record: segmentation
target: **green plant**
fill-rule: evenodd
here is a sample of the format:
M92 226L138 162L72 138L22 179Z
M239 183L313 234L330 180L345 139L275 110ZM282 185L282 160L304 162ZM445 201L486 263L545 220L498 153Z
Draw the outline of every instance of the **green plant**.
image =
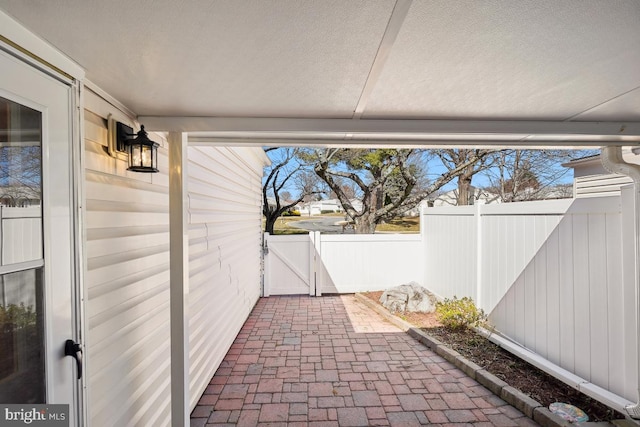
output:
M12 304L5 307L0 305L0 329L4 330L6 328L15 329L19 329L35 325L37 320L37 315L32 306L25 307L24 303L20 303L20 305Z
M487 317L482 309L477 308L472 299L468 297L464 297L459 300L455 295L452 299L445 299L444 301L436 303L436 314L439 320L446 328L453 329L458 329L476 326L485 322Z

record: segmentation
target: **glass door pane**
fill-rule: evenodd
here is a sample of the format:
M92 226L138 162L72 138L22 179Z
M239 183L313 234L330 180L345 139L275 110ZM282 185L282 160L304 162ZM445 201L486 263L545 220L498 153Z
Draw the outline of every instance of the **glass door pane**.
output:
M43 347L42 284L42 269L33 269L12 273L0 275L0 403L45 403L45 387Z
M45 403L45 382L43 307L43 274L42 173L42 116L40 112L0 97L0 403Z

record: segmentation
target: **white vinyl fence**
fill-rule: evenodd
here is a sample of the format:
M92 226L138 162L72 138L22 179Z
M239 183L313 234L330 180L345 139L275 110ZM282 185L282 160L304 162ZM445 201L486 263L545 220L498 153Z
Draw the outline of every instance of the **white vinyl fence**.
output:
M0 206L0 265L6 265L28 261L39 260L43 258L41 206L19 207L10 207Z
M319 295L330 293L348 293L381 290L412 281L421 282L423 275L422 259L423 255L423 243L420 235L383 234L365 235L333 235L314 232L307 235L287 236L277 236L265 235L265 283L263 292L264 296L275 295L300 294Z
M0 206L0 266L5 266L32 261L32 268L41 265L43 257L41 207L37 206L21 207L12 207ZM19 275L6 274L0 276L0 305L6 307L12 304L18 305L23 304L28 307L36 305L35 294L23 286L23 278Z
M610 403L636 400L638 372L635 291L632 257L625 267L623 253L633 253L633 209L628 209L626 227L620 196L465 207L431 208L424 210L425 270L425 286L442 297L471 296L489 315L490 323L504 336L544 358L548 362L577 376L581 390L597 390L591 394Z
M571 199L487 205L438 207L424 209L423 215L425 250L425 287L443 298L470 296L485 312L491 312L502 297L558 224L572 202Z

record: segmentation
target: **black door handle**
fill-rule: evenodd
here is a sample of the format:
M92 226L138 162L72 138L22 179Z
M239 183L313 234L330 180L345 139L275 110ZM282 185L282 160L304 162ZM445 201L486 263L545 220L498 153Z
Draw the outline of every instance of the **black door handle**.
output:
M65 356L69 356L73 357L76 361L77 367L77 379L81 379L82 375L82 352L81 345L77 343L70 339L65 342Z

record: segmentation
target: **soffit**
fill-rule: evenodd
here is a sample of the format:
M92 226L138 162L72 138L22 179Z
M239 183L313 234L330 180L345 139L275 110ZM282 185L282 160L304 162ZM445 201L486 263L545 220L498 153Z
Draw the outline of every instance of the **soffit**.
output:
M137 113L143 115L276 116L307 116L350 117L356 105L394 4L390 1L347 1L338 0L308 1L286 0L219 1L165 0L143 1L113 0L109 1L79 0L52 1L46 0L18 1L2 0L0 7L86 68L88 79Z
M640 3L619 1L613 3L600 1L458 1L438 0L413 3L379 81L374 90L364 117L405 117L505 119L567 120L598 106L598 112L590 115L590 119L609 118L607 102L640 86ZM625 117L638 120L640 116L640 103L625 111Z
M499 128L470 138L481 141L554 141L553 131L534 134L524 132L526 126L506 134L500 121L540 121L538 128L566 120L640 122L640 2L633 0L604 1L598 0L522 0L517 2L461 0L377 0L349 1L249 0L241 1L111 0L0 0L0 8L85 68L88 79L161 131L164 117L183 121L171 130L208 131L211 138L226 138L231 131L237 139L285 135L294 141L315 138L313 131L328 139L353 140L354 134L328 129L332 119L387 120L418 119L459 119L464 130L472 120L492 120ZM192 117L243 118L243 126L255 117L282 119L314 119L320 121L306 129L271 126L268 130L228 127L216 134L216 128L188 127ZM427 133L408 135L417 141L464 140L470 133ZM401 125L393 136L388 132L369 134L364 126L361 140L404 140L405 130ZM587 140L606 142L611 131L588 133ZM571 140L582 131L558 135L558 142ZM635 135L611 139L628 143L640 139ZM620 129L636 128L620 123ZM204 141L206 132L197 136Z

